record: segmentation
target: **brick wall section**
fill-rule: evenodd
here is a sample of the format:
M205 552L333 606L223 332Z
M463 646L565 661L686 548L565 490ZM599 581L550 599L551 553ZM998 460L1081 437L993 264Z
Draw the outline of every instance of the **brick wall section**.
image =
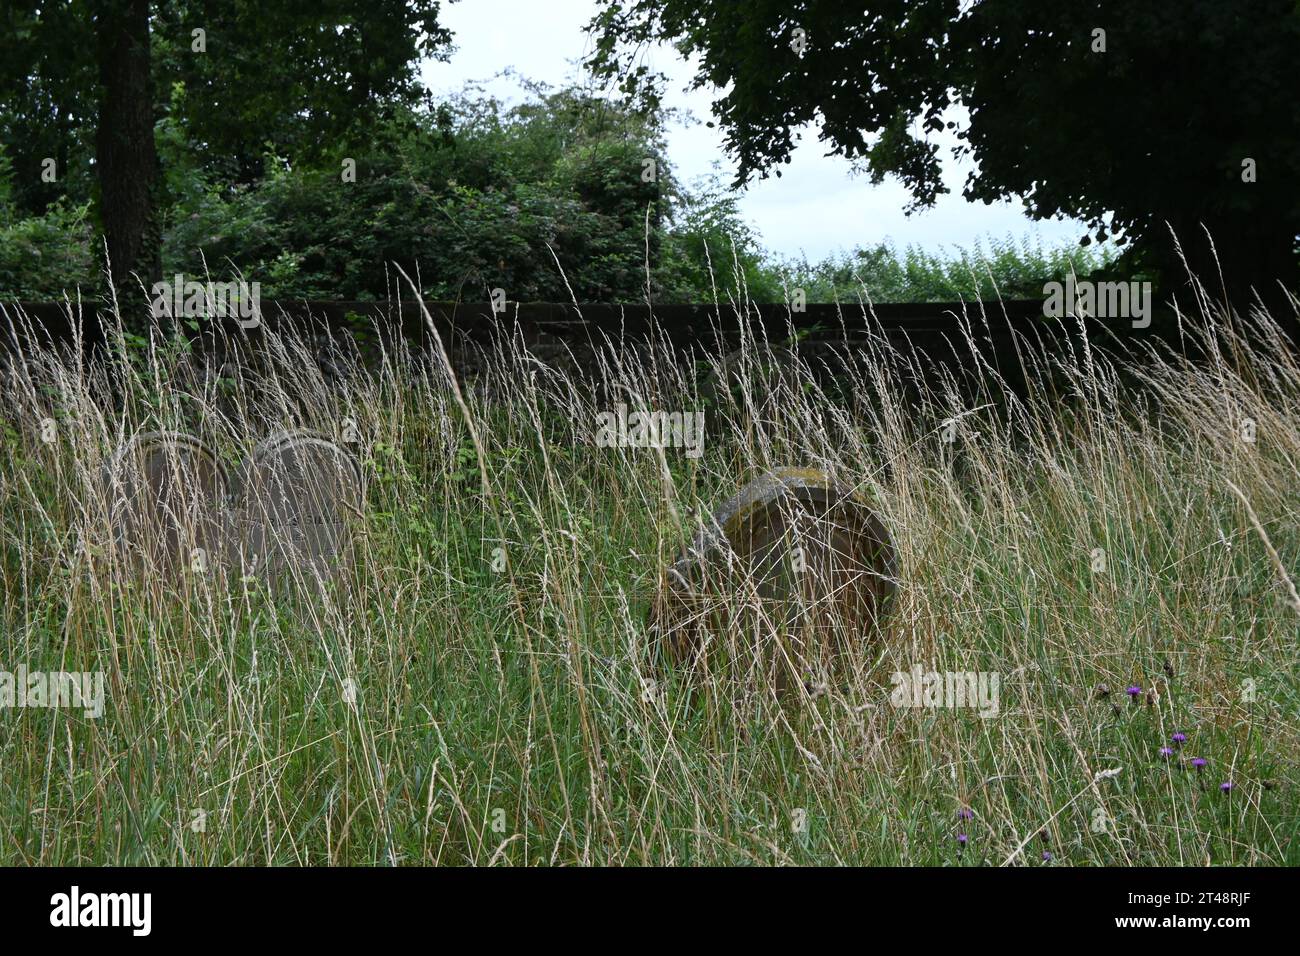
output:
M877 304L866 314L858 303L842 305L810 304L798 314L785 305L754 305L741 318L731 306L665 305L649 308L644 305L525 303L507 302L502 313L494 313L489 303L424 302L383 303L339 301L262 301L262 325L246 331L232 322L223 323L222 336L212 336L210 327L197 338L201 348L225 337L255 351L265 335L293 326L319 338L350 334L362 340L400 336L416 349L431 347L434 339L425 310L455 365L473 371L475 353L502 333L523 341L540 358L575 355L581 365L598 349L634 348L653 340L684 353L720 355L737 347L745 333L777 345L798 336L800 353L810 358L871 349L883 339L896 348L925 356L925 363L971 365L970 346L974 345L996 369L1014 368L1018 362L1015 332L1034 341L1043 336L1078 337L1078 320L1062 322L1045 319L1041 300L1014 300L986 305L954 303ZM20 349L30 342L80 343L86 351L104 339L99 315L89 306L76 313L59 303L0 304L0 342ZM1158 311L1151 328L1135 332L1125 320L1087 320L1084 324L1093 345L1163 334L1173 321Z

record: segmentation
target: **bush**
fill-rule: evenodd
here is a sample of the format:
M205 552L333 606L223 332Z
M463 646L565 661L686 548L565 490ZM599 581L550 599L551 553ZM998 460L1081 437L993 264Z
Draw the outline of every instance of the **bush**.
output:
M786 261L782 266L790 286L803 288L809 302L930 302L1004 298L1040 298L1044 282L1062 279L1072 271L1080 278L1113 265L1116 255L1108 249L1070 245L1048 248L1025 237L1018 243L1009 237L1004 241L990 240L987 252L980 242L969 249L958 248L949 256L931 253L912 245L900 252L888 242L826 258L812 265L806 259Z
M60 200L49 206L41 216L20 218L11 201L12 165L0 147L0 299L59 299L66 292L75 298L77 282L84 283L95 276L96 266L88 204L76 205Z

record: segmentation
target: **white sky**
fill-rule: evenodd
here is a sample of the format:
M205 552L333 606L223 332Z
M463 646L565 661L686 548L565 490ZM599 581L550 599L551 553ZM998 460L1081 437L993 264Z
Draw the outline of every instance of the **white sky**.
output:
M1050 246L1076 241L1085 230L1075 221L1033 222L1022 213L1018 202L989 205L966 202L959 193L970 167L957 164L946 149L942 151L945 180L951 191L930 210L906 217L907 190L894 180L873 187L867 177L853 174L844 158L826 156L815 129L808 129L779 178L753 181L740 200L741 213L755 226L765 247L786 257L804 253L814 262L831 252L891 240L899 246L914 244L935 252L954 247L967 247L980 238L1032 238ZM581 76L578 64L589 48L583 29L597 7L591 0L462 0L442 8L440 21L454 32L455 51L447 63L428 61L421 66L424 82L434 93L453 93L470 80L482 84L486 92L512 104L527 98L516 79L497 76L508 68L527 78L557 86ZM724 152L721 131L704 127L712 98L707 91L683 92L694 72L674 50L661 47L648 60L650 66L669 75L664 105L690 111L698 122L672 125L668 132L668 158L682 182L689 185L719 162L724 180L729 182L735 168Z

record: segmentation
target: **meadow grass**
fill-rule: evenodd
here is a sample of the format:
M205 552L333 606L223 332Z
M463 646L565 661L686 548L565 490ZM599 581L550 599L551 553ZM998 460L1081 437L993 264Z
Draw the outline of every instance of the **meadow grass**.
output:
M482 376L454 380L442 356L392 351L329 380L303 340L271 334L261 362L205 375L171 342L130 350L129 362L86 367L54 351L33 350L6 365L0 467L0 670L103 672L106 704L98 720L70 707L0 709L0 864L714 864L1045 865L1075 865L1294 864L1300 861L1295 754L1300 751L1299 606L1300 369L1267 316L1227 316L1202 300L1170 347L1136 337L1124 348L1081 340L1075 329L1020 344L1026 389L1016 396L989 367L915 382L916 357L876 335L830 389L803 352L793 380L760 381L765 344L747 339L738 389L706 389L710 367L659 348L604 348L597 388L509 340L488 351ZM645 620L663 571L710 507L767 468L785 464L820 467L873 500L898 548L898 592L882 635L865 635L829 679L778 697L769 685L713 686L658 662ZM353 422L369 485L354 564L329 581L300 576L298 591L229 565L129 574L113 554L101 478L104 461L126 436L163 427L196 433L234 468L257 439L289 425L340 435ZM700 459L676 449L595 447L595 415L622 400L635 408L696 410L702 390L715 397ZM998 711L891 705L892 674L913 670L999 674Z

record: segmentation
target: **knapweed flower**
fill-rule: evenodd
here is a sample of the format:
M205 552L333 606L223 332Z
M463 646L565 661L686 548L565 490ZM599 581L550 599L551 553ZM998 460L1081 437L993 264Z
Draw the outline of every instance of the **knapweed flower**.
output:
M1044 850L1042 854L1042 858L1044 862L1052 862L1053 857L1050 851Z
M1192 760L1191 764L1195 769L1200 770L1204 768L1209 762L1204 758L1197 757Z
M1172 735L1171 739L1173 743L1180 745L1185 742L1187 738L1185 734L1180 732L1178 732Z
M1162 747L1159 752L1162 757L1167 760L1172 756L1174 752L1172 748L1166 747Z
M1220 790L1226 794L1232 790L1234 786L1231 781L1227 781L1220 784Z
M1130 696L1131 700L1136 701L1138 697L1142 694L1142 687L1134 685L1127 688L1126 693Z
M969 808L960 808L957 814L959 819L968 821L973 819L973 811Z
M958 849L960 850L964 848L968 841L968 836L964 833L958 833L957 836Z

